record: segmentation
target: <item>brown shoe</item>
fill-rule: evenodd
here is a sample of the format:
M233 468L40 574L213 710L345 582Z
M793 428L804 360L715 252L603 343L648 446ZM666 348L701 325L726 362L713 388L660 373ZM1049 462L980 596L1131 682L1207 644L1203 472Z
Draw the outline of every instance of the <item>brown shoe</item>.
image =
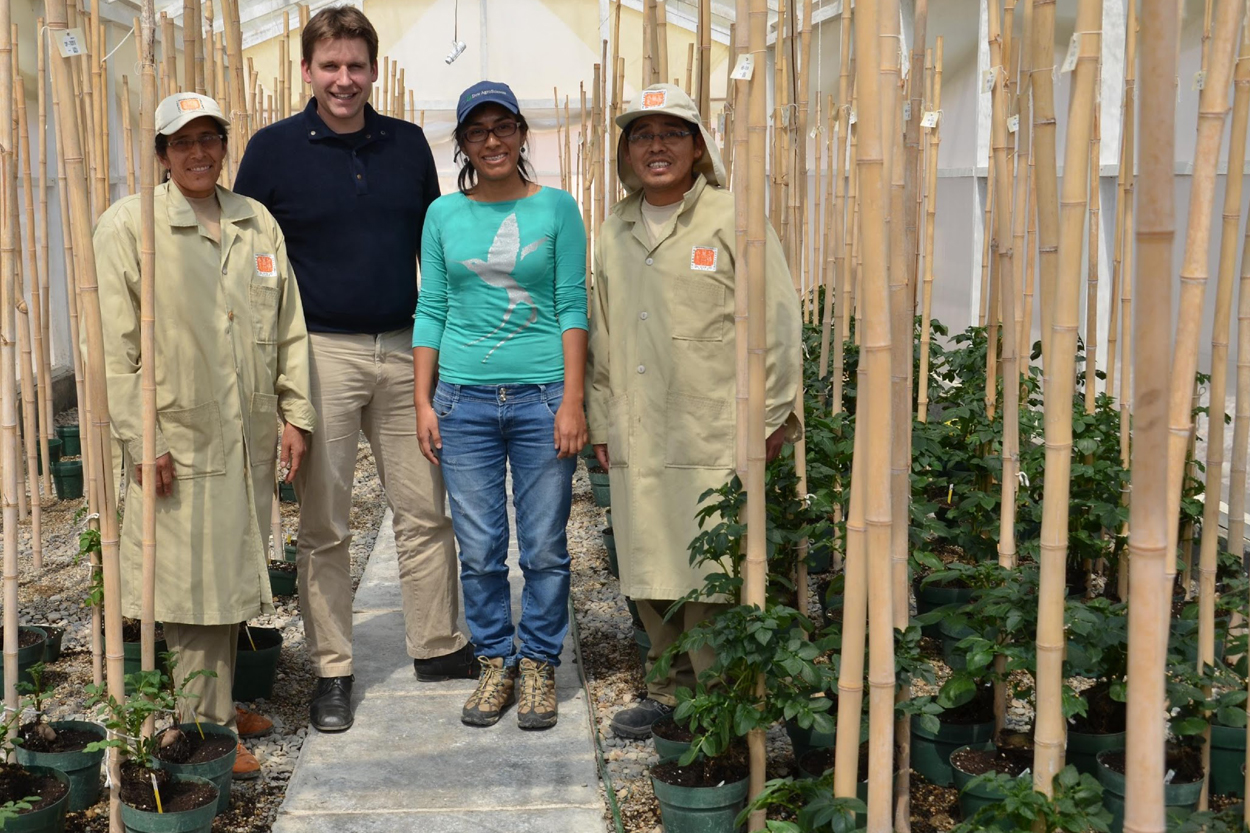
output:
M273 729L273 721L263 716L236 705L236 732L239 738L246 739L261 737L270 734Z
M554 674L554 667L549 663L536 661L529 658L522 658L520 662L519 683L520 687L519 702L517 712L519 728L526 730L538 730L550 728L556 724L558 713Z
M517 671L515 666L505 667L504 659L500 657L492 658L481 656L477 658L481 668L480 677L477 689L466 702L462 710L462 723L474 726L489 726L498 722L502 713L515 699L515 683Z
M256 778L260 775L260 764L256 757L239 742L236 751L236 758L233 766L232 775L233 780L248 780Z

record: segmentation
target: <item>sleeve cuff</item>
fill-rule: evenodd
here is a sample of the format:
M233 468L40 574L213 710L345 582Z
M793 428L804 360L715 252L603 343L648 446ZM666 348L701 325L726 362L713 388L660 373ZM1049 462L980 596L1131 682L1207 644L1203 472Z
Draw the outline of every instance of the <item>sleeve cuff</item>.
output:
M303 430L311 433L315 430L317 419L315 410L307 400L300 399L298 400L293 399L289 400L280 400L279 407L283 420Z

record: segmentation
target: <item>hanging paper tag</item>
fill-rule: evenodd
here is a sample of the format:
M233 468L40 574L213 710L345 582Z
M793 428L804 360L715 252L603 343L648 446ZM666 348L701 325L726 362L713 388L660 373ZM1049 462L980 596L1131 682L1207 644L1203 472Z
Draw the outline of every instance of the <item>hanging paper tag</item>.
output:
M1078 34L1073 33L1068 50L1060 71L1066 73L1073 71L1076 67L1079 54L1079 38Z
M856 110L852 109L849 116L849 124L855 124L857 121L857 115Z
M781 111L781 122L783 127L788 127L790 122L790 111L789 107L783 107Z
M911 105L910 101L904 103L903 110L903 122L909 122L911 118Z
M921 127L931 129L937 126L939 119L939 111L928 111L924 113L921 123Z
M1199 91L1204 90L1207 72L1199 70L1195 75L1192 89Z
M982 93L989 93L993 90L996 72L995 68L985 70L982 74L982 84L981 89Z
M753 55L749 53L744 53L739 59L730 77L735 80L749 81L752 78L754 65Z
M57 41L57 43L61 56L67 58L86 54L84 32L79 28L74 28L65 31Z
M1019 115L1013 115L1007 119L1007 126L1010 133L1014 133L1018 131L1020 118Z
M816 139L821 131L818 124L809 131L809 138Z
M724 112L722 112L718 115L717 122L718 132L723 133L725 132L726 124L726 116Z

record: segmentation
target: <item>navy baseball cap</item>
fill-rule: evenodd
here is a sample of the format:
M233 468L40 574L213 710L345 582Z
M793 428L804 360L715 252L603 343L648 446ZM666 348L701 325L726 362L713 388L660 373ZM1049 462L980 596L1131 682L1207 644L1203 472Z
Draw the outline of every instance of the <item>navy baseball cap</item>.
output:
M469 87L461 94L457 108L457 123L463 123L468 114L479 105L487 103L495 103L501 105L514 114L519 114L519 105L516 97L510 88L505 84L499 82L483 81Z

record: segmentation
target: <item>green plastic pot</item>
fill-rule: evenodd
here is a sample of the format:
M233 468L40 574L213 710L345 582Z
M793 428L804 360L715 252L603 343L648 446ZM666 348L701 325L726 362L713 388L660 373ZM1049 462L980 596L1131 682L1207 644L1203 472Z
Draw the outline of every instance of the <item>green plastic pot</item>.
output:
M130 675L142 670L141 642L123 642L124 654L124 675ZM168 668L161 659L162 654L168 652L167 642L164 638L156 640L154 648L158 668L168 675ZM126 689L127 694L133 693L133 687L127 684Z
M54 484L58 499L63 500L81 499L83 495L83 473L81 460L54 462L50 464Z
M931 734L923 728L918 720L912 720L911 725L912 757L912 768L936 785L949 787L954 785L954 776L950 761L951 754L962 746L985 743L993 739L994 721L965 725L941 723L937 734Z
M15 749L17 762L26 768L41 767L57 770L66 776L70 792L68 797L67 810L71 812L81 811L97 803L101 790L100 772L104 753L103 749L92 752L79 751L67 752L36 752L20 746ZM51 721L50 726L57 731L72 730L96 733L102 741L106 738L105 728L96 723L76 720Z
M634 627L638 629L642 629L643 625L637 605L633 599L626 597L626 604Z
M589 462L592 462L596 460L596 456L594 450L594 446L588 442L579 453L580 457Z
M284 558L287 562L294 563L297 561L297 556L298 550L296 545L292 544L287 544L283 546L283 552Z
M612 527L608 526L602 530L602 538L607 554L609 572L615 578L619 579L619 564L614 534Z
M1000 803L1007 796L1004 792L981 783L971 787L970 783L976 776L960 769L952 760L951 766L955 786L959 791L959 803L963 819L968 820L982 807ZM955 752L966 749L987 750L994 750L993 743L982 743L962 747Z
M1212 723L1210 745L1210 792L1214 794L1231 794L1244 798L1245 782L1242 768L1247 759L1246 728L1234 728Z
M51 438L47 440L48 448L48 456L51 463L59 462L62 455L62 441L57 438ZM36 447L37 457L37 474L43 475L42 443L37 443Z
M646 670L648 661L648 654L651 648L651 641L644 628L634 627L634 639L641 664Z
M215 815L225 811L229 805L232 771L237 751L233 745L228 753L214 760L203 763L176 764L155 759L156 768L168 771L174 776L196 776L206 779L214 784L218 790ZM237 745L237 735L226 727L205 722L197 723L181 723L179 729L188 734L197 734L201 729L206 736L213 735L230 737Z
M290 596L296 593L298 576L297 571L288 571L274 568L271 564L268 570L272 596Z
M65 818L70 797L67 791L60 799L45 806L40 806L43 802L33 805L35 809L4 822L3 829L6 833L60 833L64 830ZM43 766L26 766L28 773L52 777L68 787L70 781L62 771Z
M914 584L918 616L949 604L964 604L971 600L973 588L944 587L935 583L925 585L918 580ZM922 627L924 635L937 639L940 634L938 623Z
M1103 761L1104 756L1115 750L1105 750L1097 755L1097 766L1096 777L1103 787L1103 806L1112 813L1111 833L1122 833L1124 817L1126 786L1126 776L1109 768ZM1202 791L1203 782L1201 779L1193 783L1185 784L1164 784L1164 804L1168 816L1176 815L1183 818L1195 811Z
M280 502L289 503L294 503L298 502L296 492L293 485L285 482L280 482L279 487L279 494Z
M19 632L34 633L40 638L37 642L24 648L19 648L17 656L18 664L18 682L34 684L29 672L30 667L44 660L47 637L46 632L40 627L23 625L19 627ZM0 656L0 674L2 674L4 665L2 653Z
M813 726L806 729L800 727L796 721L792 719L785 722L786 731L791 741L794 755L796 761L804 756L808 752L815 749L833 748L835 742L835 733L818 731Z
M247 630L240 627L232 692L233 699L237 701L251 701L264 698L269 698L272 694L283 641L281 632L277 629L265 627L252 627ZM251 641L247 639L250 630Z
M678 760L692 746L691 741L670 740L656 733L653 725L652 734L652 740L661 763ZM656 725L660 723L673 724L672 718L662 718Z
M608 507L610 504L610 493L609 474L605 471L592 469L588 471L588 475L590 482L595 505L601 507Z
M652 780L654 793L660 805L661 817L666 833L728 833L737 829L733 823L745 804L749 779L713 787L683 787L666 784L653 776Z
M36 626L43 630L47 637L43 661L48 664L61 658L63 639L66 630L65 626L41 623Z
M821 777L827 769L820 772L815 771L817 765L813 761L813 753L821 751L822 747L813 747L797 758L798 777L809 779L816 779ZM868 782L866 773L861 773L863 780L857 781L856 797L866 803L868 792ZM866 814L855 813L856 829L861 829L866 822ZM862 733L861 737L866 737L866 733ZM832 743L830 746L824 748L832 748Z
M944 620L939 623L939 628L943 659L951 670L964 670L966 666L966 658L963 652L956 647L961 640L974 634L973 629L963 625L952 623Z
M1079 772L1097 777L1098 766L1096 757L1099 752L1106 750L1117 750L1125 748L1126 732L1102 734L1082 733L1069 729L1066 756L1067 762L1073 764Z
M61 454L66 457L77 457L81 455L81 447L79 429L78 424L69 424L56 427L56 435L61 441Z
M217 808L221 796L217 802L210 802L198 808L176 813L161 813L139 810L122 803L121 808L122 820L127 833L211 833L213 820L217 813ZM216 784L202 777L187 775L173 776L176 782L201 782L217 788Z

